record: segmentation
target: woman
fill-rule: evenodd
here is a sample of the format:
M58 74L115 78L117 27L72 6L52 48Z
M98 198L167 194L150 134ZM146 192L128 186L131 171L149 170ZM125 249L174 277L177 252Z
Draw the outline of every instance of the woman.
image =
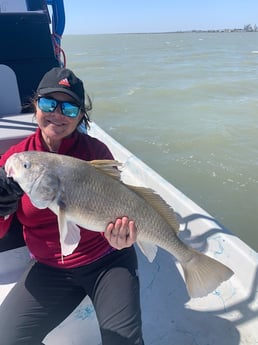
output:
M62 261L57 220L56 216L48 209L39 210L32 205L27 195L23 193L15 182L7 178L3 168L0 177L0 237L4 236L8 230L15 212L23 227L25 241L35 261L14 287L0 307L0 344L9 345L34 345L41 344L46 335L71 313L87 294L90 297L94 305L99 323L103 345L143 344L141 326L141 317L139 293L139 283L137 273L137 258L132 244L136 241L136 229L133 221L125 217L121 219L114 219L114 223L108 224L105 233L82 230L80 243L73 253ZM38 125L36 132L15 146L11 147L0 159L0 166L4 167L7 158L15 152L33 150L54 152L71 156L86 160L103 159L114 159L106 146L98 140L77 130L83 122L88 127L89 119L88 113L91 109L91 100L86 94L86 101L83 83L72 71L64 68L52 68L42 79L38 87L37 94L33 102L35 109L35 115ZM82 338L87 339L87 335L82 333Z

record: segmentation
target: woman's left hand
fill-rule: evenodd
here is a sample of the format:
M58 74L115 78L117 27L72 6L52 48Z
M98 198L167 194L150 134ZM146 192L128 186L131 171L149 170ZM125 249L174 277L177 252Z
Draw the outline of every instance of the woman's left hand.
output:
M113 223L109 223L107 227L105 232L105 236L111 246L117 249L121 250L121 249L129 247L136 242L137 234L137 230L134 221L130 220L126 217L121 217L123 218L119 218Z

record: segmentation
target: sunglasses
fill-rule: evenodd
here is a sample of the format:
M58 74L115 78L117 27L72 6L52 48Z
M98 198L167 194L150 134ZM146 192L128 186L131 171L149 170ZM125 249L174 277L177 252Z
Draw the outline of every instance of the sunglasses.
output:
M51 98L39 97L37 101L39 109L40 109L45 112L54 112L58 106L59 105L60 105L61 113L65 116L72 118L73 118L77 117L80 111L80 107L77 105L70 102L64 101L59 101L55 99Z

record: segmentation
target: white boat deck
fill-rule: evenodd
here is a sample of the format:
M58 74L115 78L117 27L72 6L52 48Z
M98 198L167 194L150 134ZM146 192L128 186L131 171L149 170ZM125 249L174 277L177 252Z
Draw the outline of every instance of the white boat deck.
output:
M162 250L158 250L158 254L152 265L138 250L144 337L146 345L170 345L174 344L191 345L251 345L258 344L258 254L233 234L225 229L210 215L148 167L93 123L90 132L91 136L96 136L107 144L117 159L124 163L123 174L123 179L133 184L149 186L155 190L172 206L179 216L181 223L180 237L194 248L204 252L229 266L235 273L231 279L223 284L215 291L206 297L197 299L189 299L182 276L182 272L172 256ZM101 345L96 317L90 301L86 298L69 317L46 337L45 345L62 345L84 345L87 338L87 344L94 345ZM30 260L31 259L25 247L0 253L0 304ZM29 134L35 129L31 114L14 116L0 117L0 154L10 146Z

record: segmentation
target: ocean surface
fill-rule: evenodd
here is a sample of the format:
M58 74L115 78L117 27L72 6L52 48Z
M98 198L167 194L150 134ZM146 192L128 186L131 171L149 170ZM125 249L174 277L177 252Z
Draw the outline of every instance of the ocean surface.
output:
M66 54L67 66L75 71L84 82L87 90L93 101L92 119L112 136L213 216L227 228L240 237L258 252L258 33L238 32L240 33L183 33L90 35L64 36L62 46Z

